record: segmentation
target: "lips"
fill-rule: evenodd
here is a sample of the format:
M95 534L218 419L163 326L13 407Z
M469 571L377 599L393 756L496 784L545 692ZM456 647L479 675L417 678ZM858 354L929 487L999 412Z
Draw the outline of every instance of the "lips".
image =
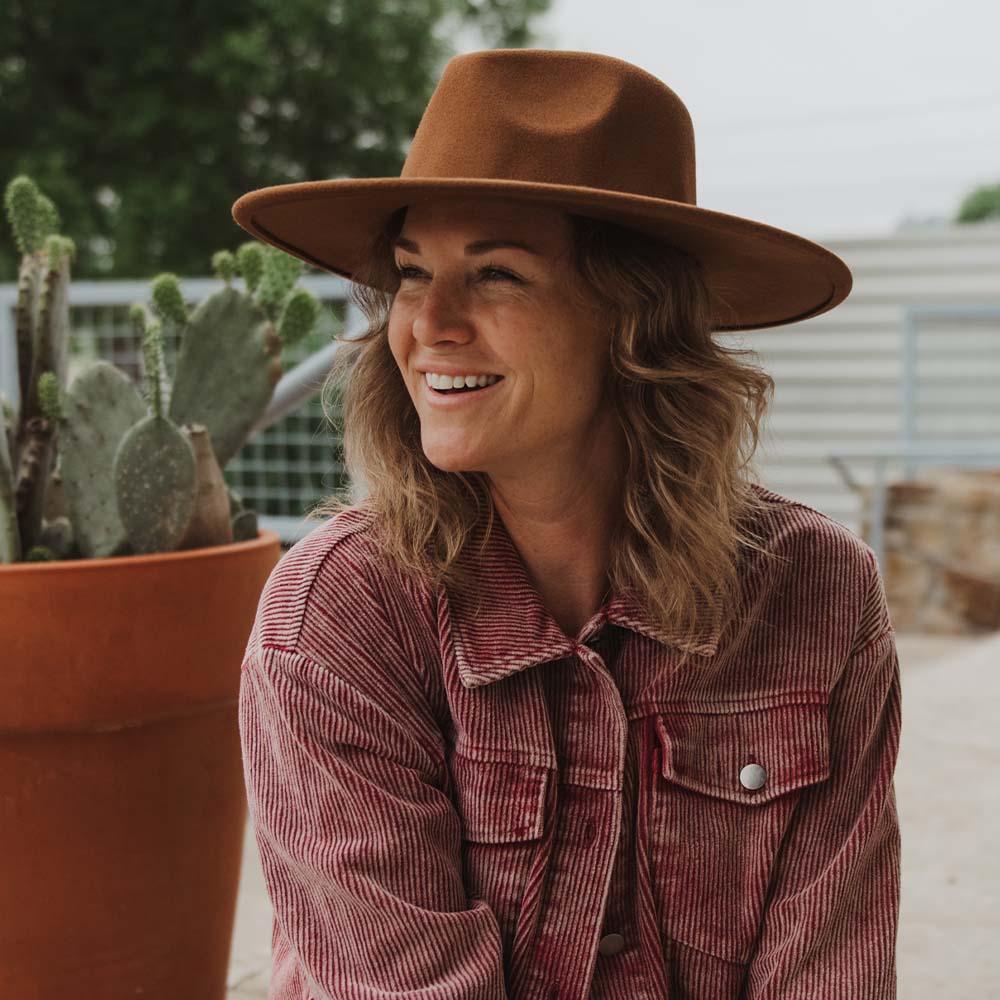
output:
M428 404L433 408L441 408L446 409L470 403L474 400L484 400L499 389L506 379L499 377L494 383L479 388L447 392L433 389L427 382L425 378L421 378Z
M432 381L431 376L451 378L459 377L463 379L469 376L469 372L457 372L441 371L434 369L422 370L418 369L418 375L423 378L428 382ZM494 381L501 379L503 376L496 373L482 372L477 372L473 374L477 378L483 375Z

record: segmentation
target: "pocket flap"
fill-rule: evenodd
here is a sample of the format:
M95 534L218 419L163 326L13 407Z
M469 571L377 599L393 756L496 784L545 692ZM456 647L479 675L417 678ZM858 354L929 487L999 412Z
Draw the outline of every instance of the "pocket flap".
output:
M794 790L822 781L830 775L827 708L825 704L793 703L746 710L702 711L665 711L656 715L656 730L661 750L662 776L669 781L695 791L747 804L763 803Z
M464 840L497 843L535 839L543 834L548 784L554 773L554 769L538 765L474 759L457 752L451 758L457 806L463 820Z

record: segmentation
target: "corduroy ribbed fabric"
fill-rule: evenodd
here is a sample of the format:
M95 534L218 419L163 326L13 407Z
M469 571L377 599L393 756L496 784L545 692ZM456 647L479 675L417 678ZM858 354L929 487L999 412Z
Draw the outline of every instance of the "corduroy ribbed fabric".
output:
M694 641L695 657L677 671L680 639L654 626L626 596L613 593L575 637L567 636L547 611L499 517L482 561L464 553L485 600L478 619L467 602L375 566L370 510L364 502L313 530L282 557L264 588L242 666L239 719L250 814L273 910L270 1000L895 1000L901 847L893 780L901 728L900 668L881 575L872 549L844 526L812 508L754 485L781 508L760 526L769 548L791 559L775 570L750 557L743 572L744 614L723 631L709 622ZM614 953L609 935L621 935L625 946Z

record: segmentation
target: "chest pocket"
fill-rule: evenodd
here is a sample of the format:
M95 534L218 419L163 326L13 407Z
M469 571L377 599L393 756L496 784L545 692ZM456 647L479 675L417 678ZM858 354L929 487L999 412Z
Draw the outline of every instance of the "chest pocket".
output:
M529 874L542 843L547 813L556 778L556 768L527 763L477 759L456 750L451 756L450 767L454 791L454 802L462 822L462 860L465 889L470 898L481 898L489 904L498 918L505 955L510 954Z
M731 962L749 961L781 841L803 789L829 778L830 762L827 710L824 704L792 703L745 710L703 711L665 711L654 715L655 766L648 824L650 866L665 936Z
M484 843L506 843L540 838L543 832L547 791L554 769L530 764L475 759L457 751L452 756L451 767L455 790L455 802L463 822L463 836L465 840Z

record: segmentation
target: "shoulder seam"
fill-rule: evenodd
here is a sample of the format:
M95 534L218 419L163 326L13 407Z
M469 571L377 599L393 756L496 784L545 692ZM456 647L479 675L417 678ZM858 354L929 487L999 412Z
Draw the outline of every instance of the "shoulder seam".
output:
M300 653L298 648L300 644L302 630L304 625L305 612L309 605L320 574L330 558L344 541L368 527L370 520L370 515L366 515L358 524L353 526L333 541L328 550L314 569L308 590L303 601L302 613L297 624L295 639L295 652L310 659L306 654Z
M370 518L367 516L356 524L350 526L332 542L328 550L317 565L315 577L333 553L342 542L365 529L369 526Z
M294 653L309 659L308 654L303 653L299 648L306 610L312 598L313 592L320 574L330 558L338 549L342 542L370 526L371 513L363 510L364 516L359 523L350 526L341 534L330 543L328 550L314 567L311 576L308 589L304 597L300 614L296 623L293 646L289 647L262 641L258 643L260 649L272 649L284 652Z
M866 653L874 647L882 643L888 638L894 636L896 631L891 625L877 636L869 640L865 645L851 653L851 659L856 658Z

